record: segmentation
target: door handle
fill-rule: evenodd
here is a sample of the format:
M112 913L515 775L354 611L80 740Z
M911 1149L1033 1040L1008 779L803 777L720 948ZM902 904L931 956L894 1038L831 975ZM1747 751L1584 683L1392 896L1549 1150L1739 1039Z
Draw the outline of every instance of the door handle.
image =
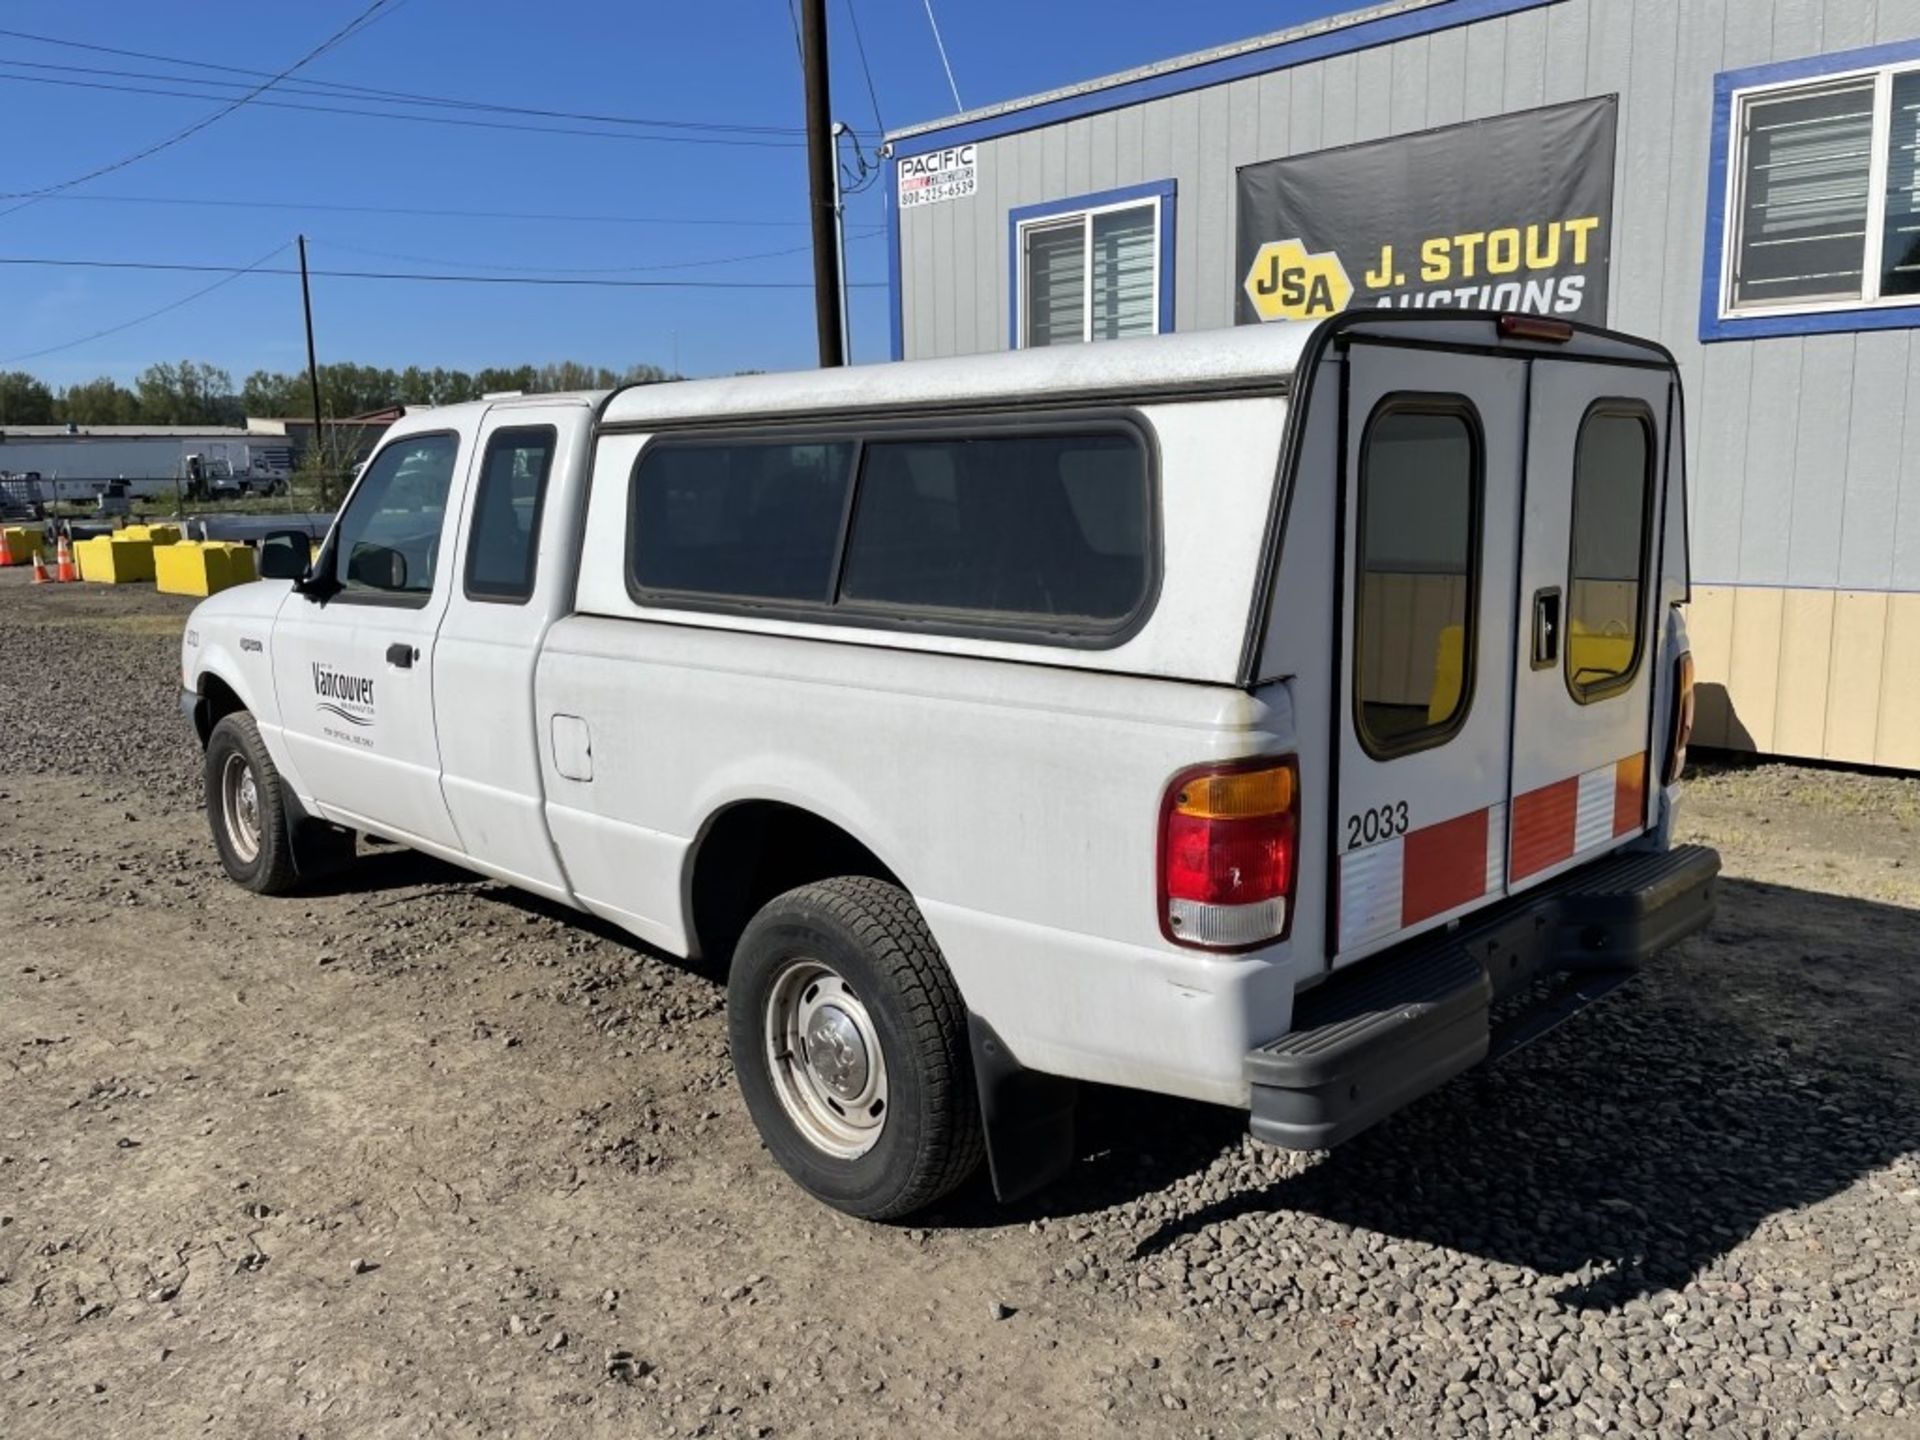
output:
M1538 590L1534 596L1531 665L1536 670L1551 668L1558 663L1561 643L1562 593L1558 586Z
M389 664L397 668L410 669L416 656L412 645L402 642L395 642L387 647L386 658Z

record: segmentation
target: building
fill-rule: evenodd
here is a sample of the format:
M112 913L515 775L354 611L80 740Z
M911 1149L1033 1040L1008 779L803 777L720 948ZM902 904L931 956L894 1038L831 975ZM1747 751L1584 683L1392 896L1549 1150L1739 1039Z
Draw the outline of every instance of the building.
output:
M199 426L39 424L0 427L0 473L40 475L40 493L48 500L91 502L111 481L126 480L129 494L147 497L173 493L176 481L185 482L189 456L199 456L202 474L263 475L276 453L285 472L286 441L241 427Z
M311 418L249 418L244 426L39 424L0 426L0 474L39 474L42 494L48 499L90 501L112 482L125 479L129 493L140 498L170 495L187 476L190 457L198 457L201 475L247 477L253 482L285 479L302 461L314 440ZM387 428L407 410L397 406L326 423L326 436L343 470L367 459Z
M1700 742L1792 756L1920 769L1920 308L1920 0L1407 0L891 133L890 233L894 355L919 358L1331 313L1351 305L1477 305L1557 313L1659 338L1678 356L1686 380L1693 595L1689 618L1701 685Z

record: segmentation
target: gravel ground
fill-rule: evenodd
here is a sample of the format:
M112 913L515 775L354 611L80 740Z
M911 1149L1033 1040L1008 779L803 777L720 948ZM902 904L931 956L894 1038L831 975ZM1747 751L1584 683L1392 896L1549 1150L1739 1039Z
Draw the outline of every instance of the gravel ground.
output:
M1062 1186L1005 1209L977 1182L916 1229L860 1226L807 1201L766 1159L731 1085L718 983L603 929L405 852L375 850L330 891L272 903L242 894L218 874L173 693L182 604L145 592L27 589L17 571L0 575L0 909L10 946L0 973L0 1434L498 1435L502 1434L1247 1436L1666 1435L1906 1437L1920 1432L1920 972L1920 782L1776 765L1705 767L1689 792L1687 831L1723 849L1728 875L1715 928L1546 1040L1465 1078L1331 1155L1298 1156L1254 1146L1228 1111L1103 1090L1084 1106L1084 1159Z

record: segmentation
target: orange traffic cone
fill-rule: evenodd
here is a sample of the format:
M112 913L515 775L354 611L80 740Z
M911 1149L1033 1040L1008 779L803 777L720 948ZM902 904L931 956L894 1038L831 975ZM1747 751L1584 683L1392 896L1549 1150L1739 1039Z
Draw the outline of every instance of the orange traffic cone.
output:
M0 567L11 567L15 562L11 554L4 527L0 527Z
M38 585L50 583L51 579L44 560L43 551L35 549L32 560L33 570L32 583Z
M75 565L69 539L63 535L58 538L56 553L56 580L60 583L74 582L79 579Z

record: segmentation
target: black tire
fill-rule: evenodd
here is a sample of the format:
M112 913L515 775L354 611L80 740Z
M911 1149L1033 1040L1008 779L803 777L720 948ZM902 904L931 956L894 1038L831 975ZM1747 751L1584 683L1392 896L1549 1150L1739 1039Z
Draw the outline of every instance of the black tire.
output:
M237 883L259 895L287 894L297 882L283 785L250 714L240 710L219 720L208 739L203 768L206 806L211 833L226 873ZM229 784L244 784L245 776L252 778L252 807L230 802ZM249 812L254 819L250 831L245 820Z
M984 1142L962 1000L924 920L908 894L897 886L868 877L839 877L789 891L770 902L751 920L735 952L728 983L728 1026L734 1064L748 1109L771 1154L797 1183L828 1205L859 1218L890 1221L923 1209L949 1193L978 1169ZM877 1137L863 1153L845 1157L821 1147L791 1110L792 1082L777 1076L769 1006L800 965L810 961L835 973L874 1032L884 1063L885 1106ZM790 1058L780 1075L799 1071Z

